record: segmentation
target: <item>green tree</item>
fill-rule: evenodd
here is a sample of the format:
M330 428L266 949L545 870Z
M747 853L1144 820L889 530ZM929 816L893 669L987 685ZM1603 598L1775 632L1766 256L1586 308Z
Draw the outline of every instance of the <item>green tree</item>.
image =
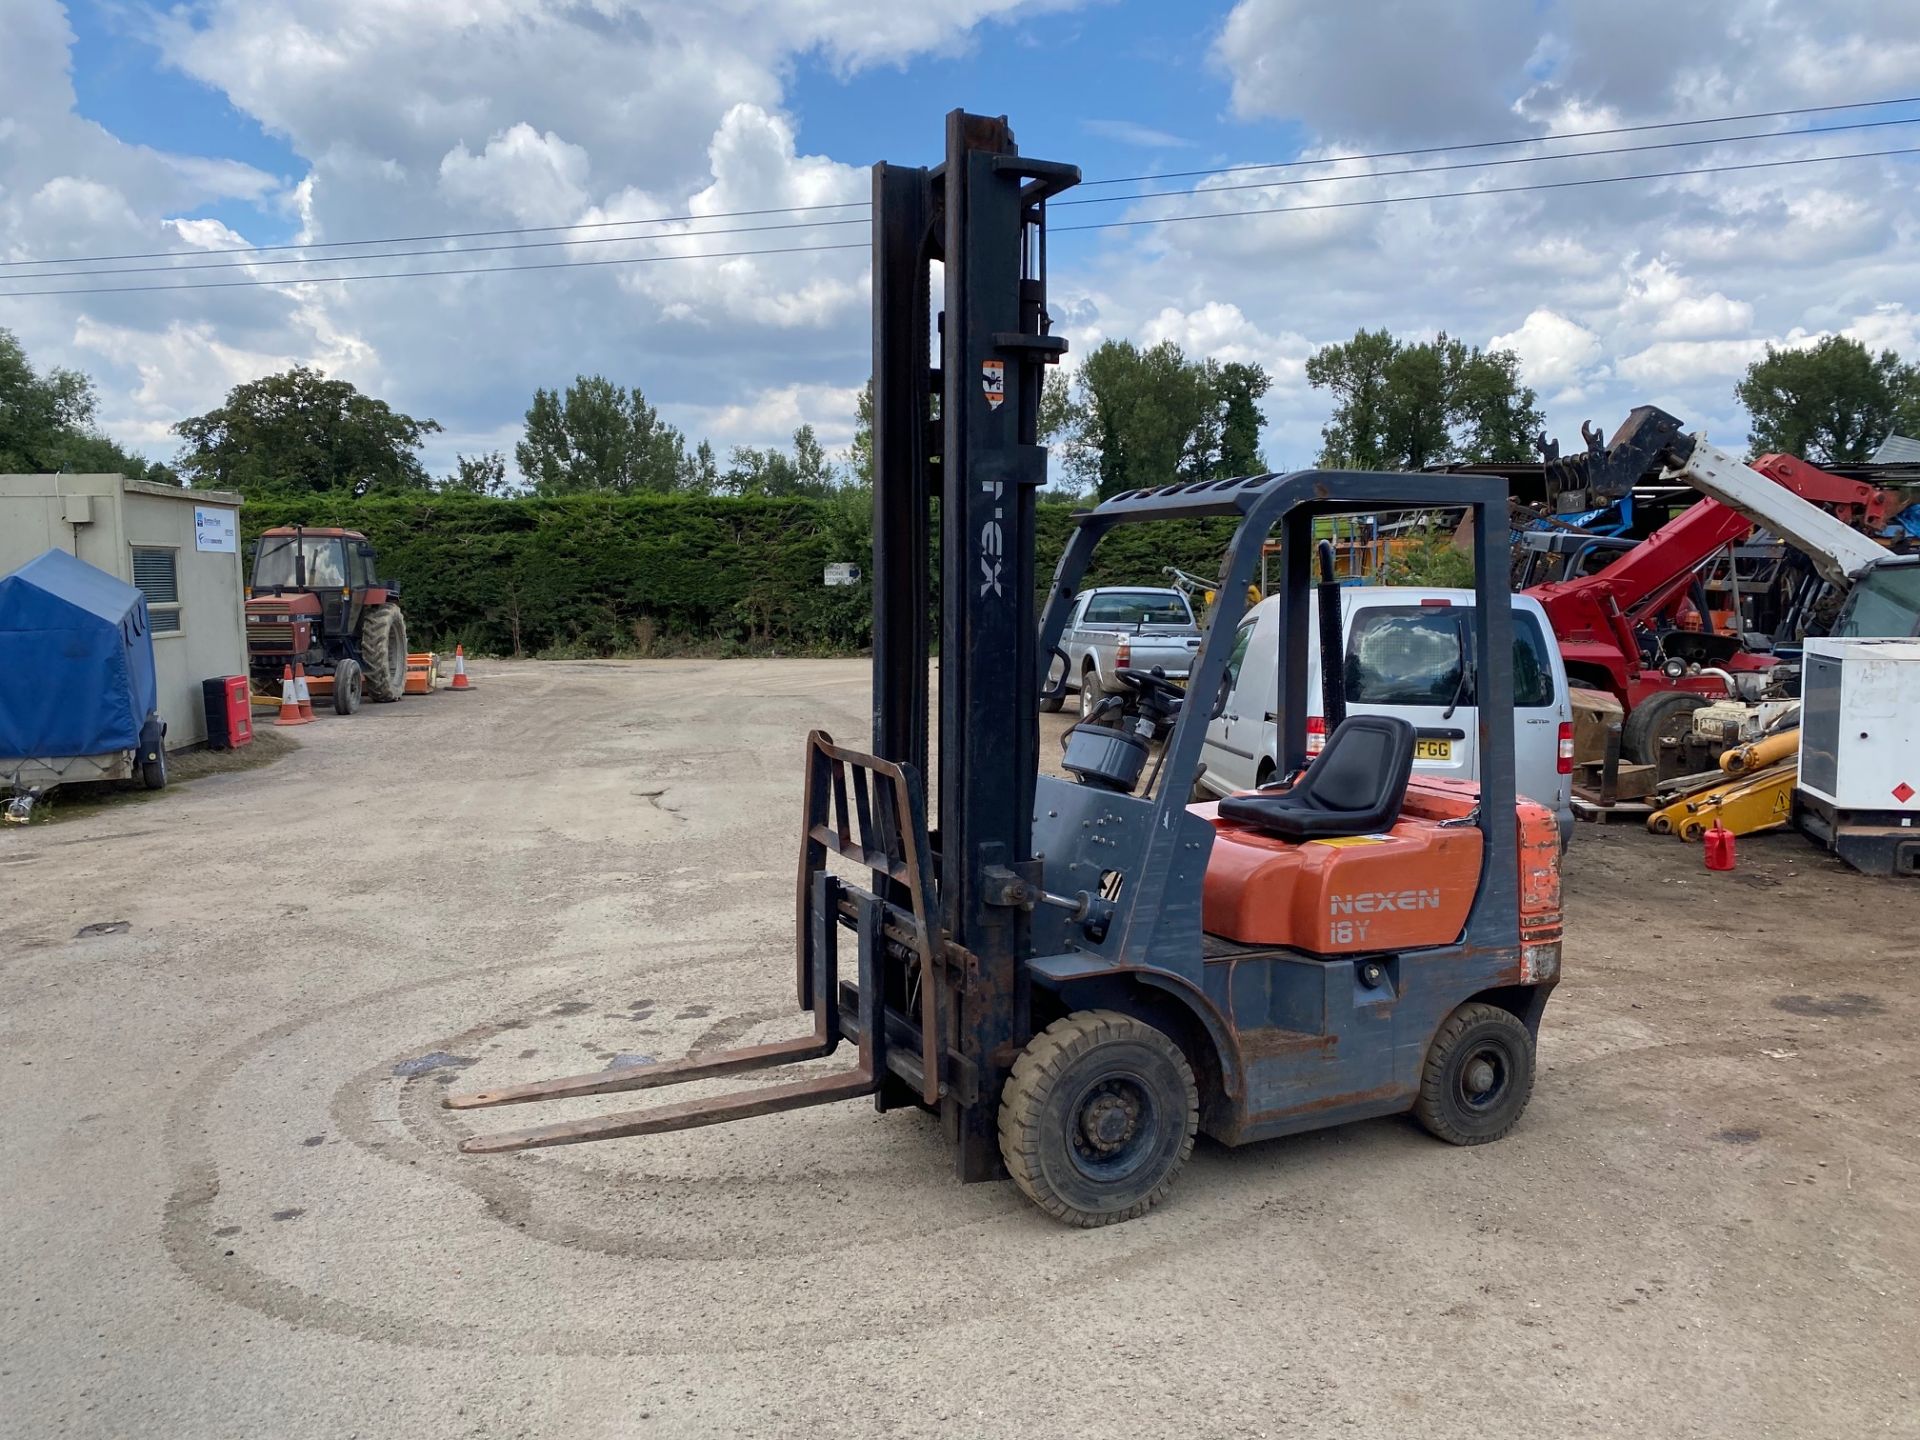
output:
M1090 483L1100 498L1134 488L1259 471L1259 433L1263 420L1257 404L1271 380L1258 365L1190 359L1170 340L1142 349L1127 341L1108 341L1095 348L1081 364L1071 384L1056 373L1043 389L1039 428L1042 438L1060 446L1064 471L1082 486Z
M1351 341L1322 347L1305 364L1310 384L1333 393L1335 410L1322 431L1321 464L1361 469L1415 470L1439 462L1522 460L1530 455L1530 438L1543 422L1534 391L1520 382L1517 357L1508 351L1483 352L1441 332L1432 342L1402 343L1385 330L1357 332Z
M1215 382L1220 422L1219 451L1216 469L1223 478L1263 473L1268 467L1261 449L1260 434L1266 420L1257 402L1271 389L1271 379L1260 365L1241 362L1230 362L1219 367Z
M710 442L704 439L699 444L689 462L686 480L686 488L699 494L712 494L720 488L721 480L714 451Z
M119 473L128 477L178 485L180 478L170 469L131 453L96 429L97 400L93 380L79 372L59 367L36 373L15 335L0 328L0 473Z
M524 439L515 448L516 464L536 494L547 496L588 491L627 493L667 492L688 487L694 473L681 432L662 420L637 387L629 389L597 375L577 377L563 394L539 388L526 414Z
M873 382L870 376L856 402L856 427L849 454L850 478L856 486L870 488L874 480L873 441Z
M1807 349L1776 350L1769 344L1764 358L1752 363L1734 393L1750 415L1749 446L1757 453L1780 452L1798 455L1818 465L1866 461L1890 433L1920 434L1920 366L1904 362L1889 348L1874 357L1860 341L1830 335Z
M442 479L437 488L444 493L463 493L504 497L512 492L506 476L506 460L502 451L496 450L476 457L456 455L456 471Z
M177 464L192 485L257 495L347 492L354 495L429 490L432 483L417 454L427 436L442 430L435 420L418 420L314 368L299 366L232 387L223 405L172 427L184 442Z
M825 498L835 493L838 479L811 426L803 423L794 433L791 454L776 448L735 447L720 488L729 494L769 498Z

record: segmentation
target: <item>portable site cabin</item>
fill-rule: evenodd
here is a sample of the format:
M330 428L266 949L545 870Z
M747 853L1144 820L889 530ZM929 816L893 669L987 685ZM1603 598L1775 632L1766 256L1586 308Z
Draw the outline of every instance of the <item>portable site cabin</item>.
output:
M149 607L143 592L64 552L50 550L0 578L0 783L23 788L80 780L122 779L138 772L152 789L166 782Z
M143 592L151 624L158 712L166 727L166 748L176 750L208 739L202 684L209 678L247 674L242 563L238 543L239 495L228 492L187 490L108 474L0 475L0 575L12 571L50 549L62 550Z

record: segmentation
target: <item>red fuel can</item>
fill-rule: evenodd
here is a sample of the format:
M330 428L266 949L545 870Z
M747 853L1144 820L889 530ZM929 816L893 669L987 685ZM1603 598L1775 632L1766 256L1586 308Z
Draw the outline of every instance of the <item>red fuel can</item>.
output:
M1729 871L1735 868L1736 858L1735 833L1723 828L1717 819L1704 836L1704 849L1706 869L1717 871Z

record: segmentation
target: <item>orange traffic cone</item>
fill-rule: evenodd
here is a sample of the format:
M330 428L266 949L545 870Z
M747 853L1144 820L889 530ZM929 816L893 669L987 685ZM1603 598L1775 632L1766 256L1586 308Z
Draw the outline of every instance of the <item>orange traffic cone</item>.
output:
M295 684L292 667L284 665L280 708L274 724L278 726L290 726L308 723L311 717L302 714L296 695Z
M465 667L463 645L456 645L455 666L450 688L455 691L467 691L473 688L468 678Z
M294 685L295 697L304 720L311 721L315 718L308 684L303 664L296 664L294 668Z

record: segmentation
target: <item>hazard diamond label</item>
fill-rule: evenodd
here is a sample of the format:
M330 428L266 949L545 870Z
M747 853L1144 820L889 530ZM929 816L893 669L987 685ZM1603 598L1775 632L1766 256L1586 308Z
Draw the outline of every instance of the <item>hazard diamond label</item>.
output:
M1891 793L1899 802L1903 804L1910 800L1916 793L1914 787L1904 781L1894 787Z

